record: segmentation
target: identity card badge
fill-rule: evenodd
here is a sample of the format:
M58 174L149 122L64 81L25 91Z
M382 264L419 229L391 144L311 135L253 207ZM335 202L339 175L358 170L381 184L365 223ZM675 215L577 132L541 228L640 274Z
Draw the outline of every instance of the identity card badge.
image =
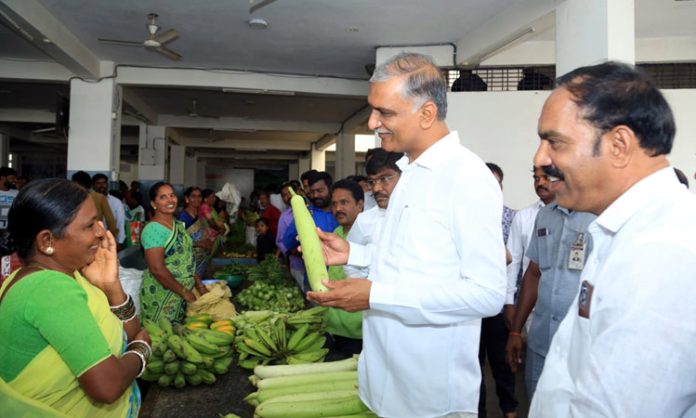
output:
M585 254L584 233L581 232L577 234L576 241L571 245L570 250L568 262L568 270L581 270L584 268L585 260Z

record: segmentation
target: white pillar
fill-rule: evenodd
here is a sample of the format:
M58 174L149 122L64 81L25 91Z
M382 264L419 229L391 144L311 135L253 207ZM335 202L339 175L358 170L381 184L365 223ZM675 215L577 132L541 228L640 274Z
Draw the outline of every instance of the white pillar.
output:
M116 180L120 162L120 127L121 89L111 77L97 82L86 82L79 79L72 79L70 85L70 113L68 137L67 170L70 177L76 171L82 170L92 174L99 172L107 174L112 180Z
M149 180L160 181L165 179L167 174L166 169L167 143L165 132L165 127L161 126L147 125L141 123L139 135L139 156L138 171L140 180Z
M294 163L290 162L288 166L288 180L299 180L299 175L301 174L299 170L299 165L298 163Z
M326 167L325 160L325 150L318 150L315 144L312 144L311 152L310 155L310 159L311 169L314 169L318 171L325 171Z
M8 166L9 156L9 151L10 137L6 134L0 133L0 166ZM13 162L13 168L19 172L19 165Z
M578 67L596 64L610 60L620 61L632 64L635 62L635 13L634 0L567 0L560 3L556 9L556 74L560 76Z
M185 156L184 169L184 187L199 186L197 179L197 156Z
M298 175L296 179L299 180L299 176L305 172L310 170L311 162L310 160L311 156L307 156L309 157L301 158L299 159L297 164L298 168Z
M195 185L201 188L201 189L208 188L206 177L206 164L204 161L198 160L196 164L196 181Z
M356 161L355 154L355 134L342 132L338 135L336 143L335 166L335 178L336 180L344 178L350 175L356 175L355 166Z
M185 172L185 146L171 144L169 148L170 155L169 160L169 182L175 186L184 186Z

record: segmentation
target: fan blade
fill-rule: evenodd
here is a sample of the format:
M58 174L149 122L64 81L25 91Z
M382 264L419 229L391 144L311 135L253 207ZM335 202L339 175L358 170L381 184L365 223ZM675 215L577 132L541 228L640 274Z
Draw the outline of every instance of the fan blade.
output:
M174 29L170 29L155 37L157 38L154 38L163 45L174 40L178 38L179 36L178 32Z
M153 49L156 51L160 53L170 59L175 60L179 60L183 57L181 55L163 46Z
M100 43L116 45L125 46L143 46L143 42L141 41L133 41L119 40L113 39L97 38Z
M253 13L258 10L276 1L274 0L251 0L251 5L249 13Z

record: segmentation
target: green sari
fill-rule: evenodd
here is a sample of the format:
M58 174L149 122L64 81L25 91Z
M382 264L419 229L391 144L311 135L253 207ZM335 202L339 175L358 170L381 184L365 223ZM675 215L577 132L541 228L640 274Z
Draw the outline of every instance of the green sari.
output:
M44 418L53 417L136 418L141 404L140 392L135 380L130 388L125 391L119 399L110 404L99 403L91 399L79 384L78 379L60 348L47 344L22 367L20 371L6 382L0 379L0 415L8 417L27 417ZM80 287L90 319L83 318L87 323L93 321L96 326L96 332L102 335L90 335L91 341L85 341L86 346L79 350L98 350L102 340L107 350L106 355L120 356L124 351L126 344L122 322L111 312L106 296L77 272L72 277ZM23 303L37 293L20 288L34 279L47 282L65 280L65 274L50 270L44 270L27 275L22 279L3 301L4 314L2 318L5 326L23 334L3 337L19 342L31 332L24 330L33 317L23 318L32 310ZM54 336L61 331L58 326L71 327L69 323L55 324L49 328L45 320L41 322L41 329L33 332L43 336L42 332ZM15 277L16 271L5 282L0 290L1 295ZM11 348L6 348L3 355L11 356ZM70 363L74 365L75 353L70 356ZM14 293L15 300L9 300ZM15 347L15 353L22 347Z
M183 322L186 311L186 301L177 294L164 287L147 268L143 275L143 280L141 288L141 318L157 321L161 315L171 322ZM164 245L164 264L177 281L188 290L192 290L195 283L194 277L195 267L192 238L186 233L184 222L174 221L170 236Z

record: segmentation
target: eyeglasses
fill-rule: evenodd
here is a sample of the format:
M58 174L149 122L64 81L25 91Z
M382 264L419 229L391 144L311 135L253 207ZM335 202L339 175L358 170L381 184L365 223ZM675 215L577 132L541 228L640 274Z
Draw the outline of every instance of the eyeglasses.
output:
M378 182L381 186L385 186L390 183L393 178L397 176L395 175L385 175L374 179L369 179L368 178L367 183L370 188L373 188Z

